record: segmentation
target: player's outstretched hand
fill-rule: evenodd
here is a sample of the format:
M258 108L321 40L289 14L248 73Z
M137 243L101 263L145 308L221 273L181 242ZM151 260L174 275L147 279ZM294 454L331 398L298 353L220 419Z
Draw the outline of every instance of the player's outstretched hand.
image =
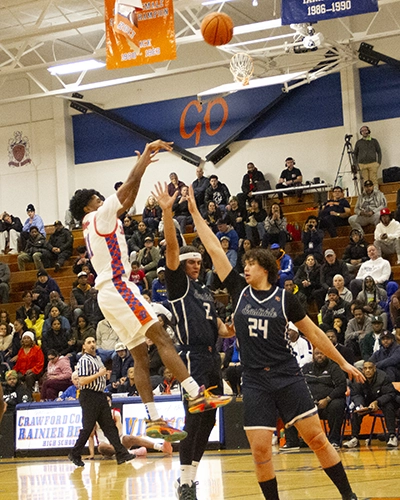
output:
M164 182L164 187L159 181L155 186L155 192L152 191L152 194L155 198L163 211L171 210L176 198L178 195L179 191L175 191L174 195L171 197L168 192L168 187L166 182Z
M138 157L138 161L140 160L144 161L148 164L158 161L158 160L154 158L160 150L172 151L172 146L173 142L167 142L159 139L147 144L142 154L138 151L135 151Z
M365 382L365 378L363 374L354 366L346 362L345 364L341 366L342 370L346 373L347 373L350 379L356 382L361 383Z
M189 187L189 193L187 199L188 203L188 207L189 211L192 215L199 211L198 210L198 209L195 198L193 186L191 184Z

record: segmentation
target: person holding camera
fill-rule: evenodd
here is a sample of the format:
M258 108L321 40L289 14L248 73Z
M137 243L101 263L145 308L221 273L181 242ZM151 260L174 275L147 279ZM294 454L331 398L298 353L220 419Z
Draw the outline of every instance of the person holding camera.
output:
M306 257L311 254L317 259L320 264L323 260L323 245L324 231L318 228L318 220L316 216L310 215L305 222L302 232L301 239L304 246L304 252L302 256L301 263L303 263Z

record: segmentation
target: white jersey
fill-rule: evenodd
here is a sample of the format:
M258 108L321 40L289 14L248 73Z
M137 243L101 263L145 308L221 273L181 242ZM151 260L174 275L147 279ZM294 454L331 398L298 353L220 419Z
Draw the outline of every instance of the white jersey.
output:
M104 283L118 277L124 277L128 279L131 267L129 262L127 245L122 224L116 215L122 206L116 194L113 194L105 200L102 206L96 211L91 212L85 216L82 222L83 233L87 250L93 266L97 274L95 283L97 289Z

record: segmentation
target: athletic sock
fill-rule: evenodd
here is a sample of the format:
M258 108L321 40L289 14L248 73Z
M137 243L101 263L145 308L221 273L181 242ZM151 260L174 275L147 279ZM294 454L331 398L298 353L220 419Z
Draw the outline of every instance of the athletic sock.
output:
M200 462L192 461L191 478L190 478L194 483L196 479L196 477L197 471L199 463Z
M145 403L145 406L148 418L153 421L156 420L158 420L160 418L154 402L147 402L149 403Z
M191 485L192 480L191 478L193 473L192 472L192 466L190 465L181 465L180 468L181 473L180 478L180 485L186 484Z
M154 443L154 450L161 452L162 450L163 444L161 443Z
M263 493L265 498L269 500L279 500L277 481L276 477L273 477L275 478L263 482L259 482L260 487Z
M345 470L341 461L333 466L324 469L324 471L332 481L335 485L341 494L344 499L351 499L352 491L351 487L348 480Z
M182 386L189 395L190 397L195 398L198 396L199 390L199 386L195 380L190 376L181 383Z

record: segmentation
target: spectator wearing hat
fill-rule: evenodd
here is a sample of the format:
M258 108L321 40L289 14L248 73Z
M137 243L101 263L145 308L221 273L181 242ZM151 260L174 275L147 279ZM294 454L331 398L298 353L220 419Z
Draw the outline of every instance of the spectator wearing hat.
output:
M289 279L293 280L294 276L293 263L291 257L282 249L278 243L273 243L270 248L272 253L275 258L278 269L278 287L284 288L285 281Z
M361 138L356 143L354 149L354 155L360 168L362 177L365 179L369 179L376 185L378 185L378 178L377 173L382 160L382 155L381 148L378 141L374 138L371 137L371 132L368 126L363 125L360 129Z
M359 444L359 438L362 420L364 416L381 409L384 415L387 430L388 428L389 438L387 444L388 447L397 447L398 443L395 431L396 427L395 422L395 408L394 406L395 392L393 385L384 372L377 367L375 363L370 360L364 361L362 371L365 377L365 382L361 383L355 382L350 382L350 394L351 402L354 407L351 418L352 435L350 440L342 445L347 448L356 448Z
M337 227L340 226L348 225L348 221L351 211L349 203L344 197L343 189L339 186L334 186L333 191L333 198L329 200L324 204L319 213L320 227L327 230L331 238L337 238Z
M368 256L367 251L368 244L364 238L363 233L356 229L352 229L350 233L348 246L345 248L342 259L346 264L350 273L353 277L357 273L362 263L368 260Z
M14 369L25 383L29 391L32 393L32 389L35 382L38 381L43 370L44 366L44 356L40 347L35 344L34 335L31 331L25 331L21 340L21 347L18 353L17 361L14 367Z
M219 240L224 236L229 238L229 248L237 252L239 247L239 238L237 232L229 225L229 221L226 216L218 219L217 224L218 231L216 235Z
M86 272L82 271L77 275L77 280L74 285L71 291L70 298L70 306L73 312L75 318L76 318L83 313L84 303L89 297L89 291L91 287L87 282L88 277Z
M217 175L213 174L209 177L209 185L205 192L204 198L206 207L210 201L214 201L216 207L220 209L223 212L225 212L225 207L229 204L230 193L228 187L224 184L219 181Z
M27 242L30 236L30 231L31 227L36 227L38 231L42 236L46 237L46 233L44 223L41 217L36 214L34 205L29 203L26 210L28 217L22 227L22 231L20 235L20 244L21 250L25 250Z
M364 183L364 187L363 191L358 197L355 208L355 215L349 217L349 224L353 229L357 229L363 235L363 227L371 224L375 226L378 224L380 216L380 211L388 205L385 197L378 187L374 190L374 184L372 180L368 179Z
M380 255L388 255L396 253L397 257L397 264L400 264L400 223L392 218L392 215L389 208L383 208L380 212L380 221L375 228L374 237L374 244Z
M45 267L49 267L52 259L52 254L49 246L46 240L46 237L41 234L36 226L31 226L29 229L29 236L26 241L24 251L19 254L17 259L19 271L25 271L26 262L34 262L36 269L44 269Z
M380 337L381 347L373 353L369 360L373 362L376 366L378 368L384 371L391 382L400 382L400 346L395 341L395 337L393 333L387 330L381 331Z
M382 316L374 316L370 318L371 326L367 331L367 333L360 339L360 343L361 355L363 361L366 361L370 359L373 353L379 350L381 346L380 337L381 334L384 330L384 324Z
M20 219L11 215L4 211L0 218L0 254L4 254L6 249L7 243L9 248L8 254L13 255L18 253L18 239L22 230L22 224Z
M51 251L53 255L53 261L55 261L55 266L54 271L58 272L63 265L64 265L65 261L71 257L73 248L73 237L71 232L64 226L60 220L55 220L54 225L55 231L51 234L48 242L51 247Z
M115 351L116 355L113 356L112 363L112 370L110 378L111 392L118 392L118 387L126 381L128 369L134 366L134 362L131 354L127 348L122 342L118 342L115 346Z
M281 171L280 177L276 185L276 189L282 190L288 187L293 187L302 185L302 175L301 170L294 166L296 161L291 157L287 157L285 161L285 170ZM281 204L284 204L283 198L284 191L277 192ZM298 193L298 201L301 202L302 193L300 190ZM292 194L290 192L285 194Z
M153 302L158 302L162 303L167 302L168 298L167 297L167 292L165 280L165 267L157 267L157 278L153 280L152 287L152 298Z
M328 299L322 307L321 312L323 326L321 324L321 328L326 331L326 329L330 328L334 328L334 322L336 318L340 318L342 322L342 330L345 331L348 323L351 317L350 304L342 299L340 298L338 290L334 287L330 287L327 292L328 295ZM343 338L339 338L340 342L344 340Z
M158 263L160 259L160 252L159 248L154 246L154 240L152 236L147 236L144 240L144 247L139 252L137 256L137 260L139 263L141 268L145 273L146 278L148 282L149 286L151 286L153 280L157 277L157 273Z
M52 277L48 275L47 271L41 268L37 273L37 281L34 286L34 288L41 288L47 294L46 301L46 305L50 299L50 294L52 291L56 291L59 297L63 302L64 298L58 284Z
M320 276L320 281L323 292L325 294L329 288L333 286L333 280L335 275L341 275L344 279L344 283L346 287L350 282L350 276L346 264L341 260L337 258L336 254L333 249L327 249L324 253L324 262L321 267Z

